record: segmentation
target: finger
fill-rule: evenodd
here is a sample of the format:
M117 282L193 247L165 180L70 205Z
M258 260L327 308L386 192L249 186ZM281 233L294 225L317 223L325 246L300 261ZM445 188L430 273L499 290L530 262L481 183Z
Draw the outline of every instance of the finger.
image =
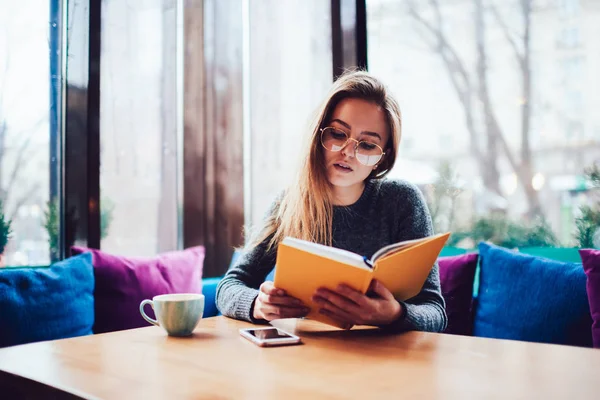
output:
M386 288L384 284L377 280L373 280L373 289L375 293L381 297L386 300L395 300L395 299L392 293Z
M347 298L359 306L364 306L369 302L369 298L362 293L356 290L345 284L340 284L336 290L337 293Z
M324 309L322 309L318 312L337 322L342 328L343 329L351 329L354 324L351 322L336 314Z
M281 318L298 318L305 317L310 311L311 310L307 307L298 308L286 307L281 307L279 311Z
M335 292L325 289L318 289L313 299L317 304L325 303L329 303L341 309L354 314L358 314L360 307L356 303L349 299Z
M269 305L264 305L262 310L263 314L276 317L277 318L297 318L306 316L310 310L306 307L301 308Z
M363 319L360 316L360 309L356 308L352 311L345 309L340 308L339 306L318 296L317 295L315 301L320 307L319 311L326 311L331 313L335 315L339 318L347 321L351 321L354 323L358 323L358 321Z
M270 295L264 293L260 291L259 296L261 302L274 305L281 305L293 307L305 307L301 300L295 298L290 296L286 296Z
M283 296L285 295L285 291L281 289L276 288L273 283L274 282L268 281L264 281L261 285L259 289L262 292L268 295L276 295Z

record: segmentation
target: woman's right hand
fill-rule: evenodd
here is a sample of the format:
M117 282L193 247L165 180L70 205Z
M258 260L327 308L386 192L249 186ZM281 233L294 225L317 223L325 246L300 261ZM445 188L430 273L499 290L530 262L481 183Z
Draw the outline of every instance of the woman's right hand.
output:
M297 318L306 316L310 310L301 300L287 295L284 290L275 288L273 282L267 281L259 287L259 294L254 304L253 315L254 319L261 319L269 321L285 318Z

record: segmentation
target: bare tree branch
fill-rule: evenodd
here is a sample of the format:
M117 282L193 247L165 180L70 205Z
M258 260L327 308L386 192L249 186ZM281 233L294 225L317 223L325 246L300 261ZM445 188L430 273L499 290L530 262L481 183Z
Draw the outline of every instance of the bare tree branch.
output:
M453 62L456 66L460 73L460 75L463 79L465 84L470 87L471 86L469 76L469 74L457 52L455 49L446 38L443 29L443 22L439 4L437 0L430 0L431 5L434 7L434 11L436 16L437 30L439 39L443 43L445 48L450 54Z
M6 77L8 74L10 63L11 56L10 45L11 40L6 40L6 50L4 59L5 59L3 71L3 76L4 78L2 82L2 86L0 88L0 110L2 109L4 97L7 81ZM4 29L5 33L4 37L9 38L8 31L8 27L6 25ZM2 116L0 113L0 121L2 120Z
M436 0L430 0L433 7L436 7L436 18L437 26L435 26L420 15L417 11L413 1L408 0L409 7L408 11L411 16L425 27L438 40L438 45L433 49L439 51L442 49L448 52L450 56L449 61L458 72L463 81L466 86L470 86L468 73L456 51L446 38L442 28L441 17L438 4Z
M452 84L463 107L465 114L467 129L470 139L470 148L482 169L485 161L477 140L477 132L476 132L471 98L473 91L471 82L467 71L457 53L446 38L443 31L441 14L437 1L432 0L431 4L435 9L437 27L424 18L417 10L415 4L410 0L407 2L409 15L427 29L435 38L437 42L430 45L433 51L439 53L445 66ZM457 76L463 79L458 80Z
M531 88L530 69L530 20L532 0L519 0L521 11L523 15L524 27L522 52L496 7L492 6L492 12L515 54L523 81L523 96L521 140L521 160L517 160L517 156L510 148L502 130L490 97L487 79L487 52L484 35L486 27L484 15L483 0L475 0L476 23L477 57L477 86L470 77L463 60L451 44L443 28L443 19L439 0L428 0L434 16L433 22L423 16L412 0L406 0L408 5L408 14L431 34L438 42L430 47L439 54L445 66L453 86L464 109L468 129L471 141L471 150L476 158L487 188L499 192L499 175L496 167L489 171L490 163L497 163L498 157L496 147L498 143L509 164L524 186L529 206L529 214L533 215L542 213L537 194L531 187L531 154L529 150L529 122L531 110L529 105ZM478 110L471 103L471 98L475 93L481 102L483 110L486 130L487 146L485 150L479 149L478 137L474 122L474 116Z
M475 18L475 36L477 60L476 59L477 83L477 94L481 102L483 109L485 123L486 157L490 160L487 166L482 172L485 187L502 196L501 188L499 184L498 157L497 142L502 133L497 123L493 108L491 104L488 86L488 61L486 43L486 24L483 6L483 0L474 0L475 10L474 14Z
M496 6L493 2L490 2L489 8L496 21L500 27L507 41L510 45L513 50L521 68L523 67L524 59L524 54L519 48L508 27L504 20L500 14Z
M458 94L459 99L464 106L467 102L466 99L470 91L470 87L469 80L460 62L456 63L456 57L450 58L447 49L449 45L442 32L440 26L436 27L426 20L417 12L413 2L409 0L409 13L412 17L429 31L434 37L435 43L429 43L431 49L439 53L449 73L450 78L453 85ZM462 83L457 79L457 75L460 75L463 79ZM427 39L422 35L422 39L427 42Z
M3 189L3 185L2 185L4 166L2 161L5 154L6 144L7 125L5 121L0 114L0 201L5 203L5 193L6 193Z
M10 214L10 220L14 221L17 213L20 208L21 207L30 199L39 188L39 183L36 183L29 188L26 193L25 193L16 200L13 210Z
M22 142L17 151L17 156L12 168L9 181L5 189L6 193L11 193L13 187L16 182L19 173L28 160L25 158L26 152L34 135L36 132L38 127L44 122L45 118L41 118L33 127L29 129L29 133L26 139Z

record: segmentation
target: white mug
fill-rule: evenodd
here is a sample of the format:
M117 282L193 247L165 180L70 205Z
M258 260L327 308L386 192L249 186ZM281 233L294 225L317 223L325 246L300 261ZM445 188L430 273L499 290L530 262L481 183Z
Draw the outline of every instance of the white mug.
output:
M147 299L142 301L140 305L140 312L143 318L150 323L161 327L171 336L187 336L191 335L203 315L205 300L204 295L191 293L184 293L180 294L169 294L154 296L152 300ZM157 319L155 320L147 316L144 311L144 306L149 303L154 310Z

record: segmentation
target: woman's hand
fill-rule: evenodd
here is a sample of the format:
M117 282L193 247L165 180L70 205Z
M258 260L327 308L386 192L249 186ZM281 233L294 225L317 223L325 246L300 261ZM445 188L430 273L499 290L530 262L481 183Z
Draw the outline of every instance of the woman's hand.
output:
M353 289L346 285L339 285L334 292L325 288L319 288L313 297L313 301L321 307L319 312L333 319L338 321L349 329L354 325L372 325L379 326L386 325L395 321L401 316L403 311L401 304L397 301L389 290L379 281L373 280L371 284L368 292L374 293L377 297L369 297Z
M310 310L300 300L290 296L287 296L284 290L275 288L273 282L267 281L259 287L259 294L254 304L253 315L254 319L263 319L269 321L285 318L297 318L306 316Z

